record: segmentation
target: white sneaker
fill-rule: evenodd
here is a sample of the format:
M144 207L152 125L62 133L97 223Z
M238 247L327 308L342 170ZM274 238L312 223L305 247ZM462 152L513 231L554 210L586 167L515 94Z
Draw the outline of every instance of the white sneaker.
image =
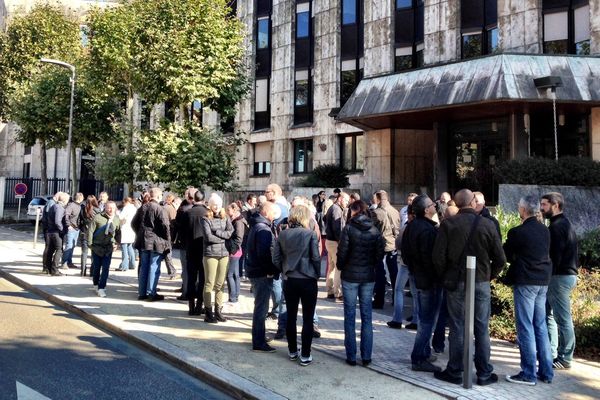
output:
M105 289L98 289L98 296L103 298L106 297L106 293Z
M98 293L98 289L99 291L98 285L94 285L94 290L97 295Z

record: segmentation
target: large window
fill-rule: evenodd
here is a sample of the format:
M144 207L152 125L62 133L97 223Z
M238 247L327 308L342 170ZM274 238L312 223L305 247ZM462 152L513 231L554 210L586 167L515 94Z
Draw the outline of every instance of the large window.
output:
M487 54L495 54L498 50L497 8L497 0L461 0L461 32L462 36L461 55L463 59L471 58Z
M309 76L310 70L302 70L296 72L294 96L294 124L297 125L312 122L312 98L311 77Z
M151 127L151 118L152 104L151 104L144 100L142 100L140 106L141 111L140 124L140 128L143 130L149 130Z
M298 140L294 141L294 173L298 174L311 172L313 168L313 143L312 139L307 139L305 140Z
M271 171L271 165L270 161L271 157L271 142L263 142L259 143L253 143L254 153L254 165L253 174L254 176L269 175Z
M362 67L364 51L364 43L363 4L363 0L343 0L342 7L341 49L340 98L340 104L342 107L348 99L362 77Z
M257 20L257 49L267 49L269 46L269 39L270 34L269 23L270 22L268 17L264 17Z
M361 171L364 167L364 135L361 133L355 133L353 134L345 135L340 137L341 143L341 165L346 169L350 171Z
M254 122L254 130L268 129L270 126L270 115L269 86L271 74L271 12L272 5L270 0L256 0L255 6L256 24L256 28L255 39L256 43L255 66L255 99Z
M357 6L358 0L343 0L342 7L342 25L356 24L357 20Z
M256 130L269 128L270 124L270 117L269 84L269 79L257 79L255 82L255 118L254 129Z
M395 71L400 71L419 67L423 66L424 25L424 0L397 0L395 14L395 57L394 61Z
M311 13L312 13L312 2L309 0L298 0L296 6L296 21L295 44L294 48L295 52L294 109L294 125L298 125L312 122L313 118L312 101L312 78L313 56L313 41Z
M202 126L203 122L203 108L202 104L199 100L195 100L191 103L190 110L190 121L200 126Z
M590 55L590 11L588 0L544 0L543 4L544 22L544 53L549 54L567 54Z

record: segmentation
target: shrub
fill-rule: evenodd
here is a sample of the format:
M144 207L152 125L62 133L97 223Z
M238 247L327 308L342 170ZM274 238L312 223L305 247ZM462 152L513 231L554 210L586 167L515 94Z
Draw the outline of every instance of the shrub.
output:
M515 321L513 312L514 304L512 288L504 284L499 281L491 282L491 307L490 330L490 335L497 338L510 341L515 341L516 339Z
M581 266L591 270L600 270L600 228L586 232L580 239L579 242L579 262Z
M540 158L530 158L515 160L511 160L500 163L495 169L495 174L499 183L539 185L561 185L584 186L600 186L600 162L592 160L588 158L568 157L562 157L557 161L552 159Z
M505 211L501 206L497 206L495 216L499 223L501 232L501 237L503 244L506 240L508 231L513 228L521 224L521 220L519 214L515 212L510 213Z
M349 186L348 171L338 164L321 164L313 169L309 176L306 177L300 184L301 186L308 187L327 187L344 188Z

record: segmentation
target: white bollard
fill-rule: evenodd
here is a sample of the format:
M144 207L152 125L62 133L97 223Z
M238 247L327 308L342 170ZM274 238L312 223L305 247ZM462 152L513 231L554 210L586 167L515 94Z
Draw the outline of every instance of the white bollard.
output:
M39 225L40 217L40 209L38 206L36 209L36 219L35 223L34 236L33 247L35 250L37 242Z

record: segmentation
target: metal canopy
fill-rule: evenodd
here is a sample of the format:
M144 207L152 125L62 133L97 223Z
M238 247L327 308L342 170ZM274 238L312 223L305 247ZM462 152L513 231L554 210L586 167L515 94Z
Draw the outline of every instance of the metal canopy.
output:
M560 76L564 85L556 90L557 102L571 104L600 105L600 57L502 54L431 67L389 75L363 79L337 116L337 120L365 129L400 128L410 128L432 124L435 120L446 119L457 113L465 117L488 116L505 112L510 108L525 103L537 103L550 101L545 90L536 89L534 78L549 76Z

